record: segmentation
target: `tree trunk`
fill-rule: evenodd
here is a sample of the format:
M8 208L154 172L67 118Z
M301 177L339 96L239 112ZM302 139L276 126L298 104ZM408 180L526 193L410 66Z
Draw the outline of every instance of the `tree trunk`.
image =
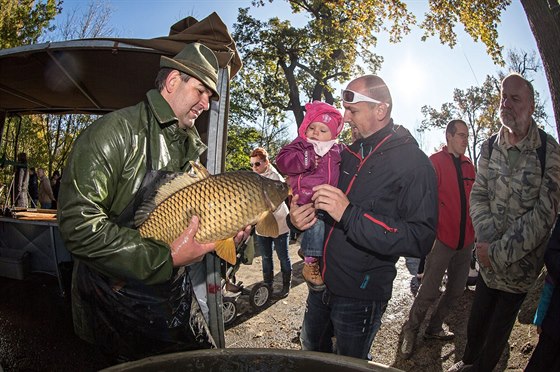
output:
M554 11L550 9L546 1L542 0L537 1L533 0L520 0L525 11L531 29L535 38L541 57L548 82L550 91L551 100L553 107L557 131L560 137L560 57L560 17L555 16Z
M0 111L0 150L2 147L3 134L4 132L5 124L7 117L6 112L4 111ZM1 153L0 155L1 157Z

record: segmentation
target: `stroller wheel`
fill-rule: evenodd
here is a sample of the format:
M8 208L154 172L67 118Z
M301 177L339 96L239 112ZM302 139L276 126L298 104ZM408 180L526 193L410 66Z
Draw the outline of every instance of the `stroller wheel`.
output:
M271 290L269 286L262 282L255 285L251 290L249 298L250 304L252 308L256 311L260 310L266 306L271 296Z
M235 301L235 299L224 297L223 300L222 309L222 313L224 324L226 326L231 324L236 319L237 313L237 309Z

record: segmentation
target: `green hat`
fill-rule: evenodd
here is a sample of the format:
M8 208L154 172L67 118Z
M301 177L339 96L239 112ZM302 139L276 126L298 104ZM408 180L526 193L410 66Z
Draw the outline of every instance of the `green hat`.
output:
M160 60L160 67L172 68L178 70L196 78L213 91L212 100L219 100L219 95L217 91L217 82L219 65L216 57L212 50L205 46L199 43L190 43L185 48L172 58L162 56Z

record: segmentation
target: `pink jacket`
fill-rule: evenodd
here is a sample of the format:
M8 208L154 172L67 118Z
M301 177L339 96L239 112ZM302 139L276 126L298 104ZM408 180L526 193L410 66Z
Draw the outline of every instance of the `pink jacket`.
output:
M276 157L276 165L280 172L288 176L288 181L294 195L299 195L299 199L298 204L305 204L311 202L311 198L313 194L312 188L317 185L326 184L337 186L339 175L339 167L341 159L341 153L344 148L342 144L334 144L327 154L317 160L313 145L301 137L297 137L294 141L282 148Z

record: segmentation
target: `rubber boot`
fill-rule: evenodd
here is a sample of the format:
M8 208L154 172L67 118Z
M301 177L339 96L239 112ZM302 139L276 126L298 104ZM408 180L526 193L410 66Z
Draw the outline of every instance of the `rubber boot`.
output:
M283 283L282 290L275 296L278 298L284 298L288 296L290 290L291 284L292 272L282 272Z
M263 281L270 289L272 292L273 284L273 273L263 273Z

